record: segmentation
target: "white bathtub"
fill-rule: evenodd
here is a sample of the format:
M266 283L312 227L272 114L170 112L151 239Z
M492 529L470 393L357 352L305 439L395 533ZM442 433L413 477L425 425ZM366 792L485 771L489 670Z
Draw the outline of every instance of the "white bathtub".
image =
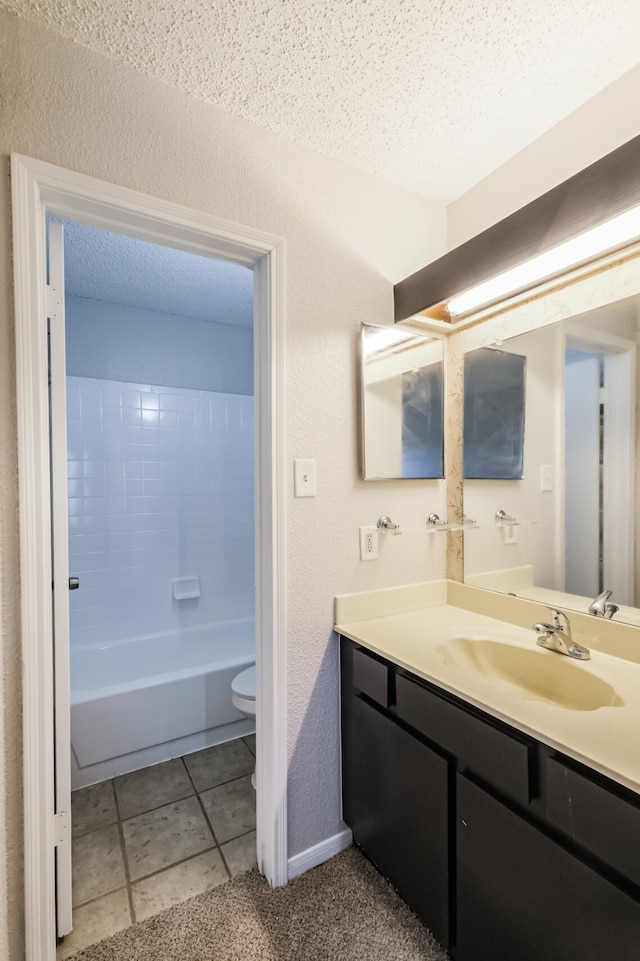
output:
M254 618L246 618L187 630L179 634L163 634L131 639L99 647L73 650L71 656L71 715L72 789L77 788L249 733L254 729L253 723L234 708L231 701L231 682L234 676L255 661Z

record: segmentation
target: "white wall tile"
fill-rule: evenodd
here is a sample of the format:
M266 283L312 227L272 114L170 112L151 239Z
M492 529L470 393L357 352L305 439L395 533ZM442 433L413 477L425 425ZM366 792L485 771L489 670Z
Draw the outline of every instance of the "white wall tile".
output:
M75 573L82 574L81 589L71 595L72 646L99 643L250 614L254 601L253 463L253 398L200 391L69 377L68 382L68 433L69 463L70 561ZM171 578L195 573L201 578L202 596L196 602L176 603L171 594Z

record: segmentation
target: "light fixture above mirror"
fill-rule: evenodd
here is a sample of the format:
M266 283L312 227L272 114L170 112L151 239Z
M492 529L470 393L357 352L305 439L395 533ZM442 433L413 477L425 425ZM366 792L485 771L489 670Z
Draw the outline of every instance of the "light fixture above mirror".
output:
M395 323L409 319L413 322L438 320L453 324L477 310L533 288L576 267L581 267L640 238L640 135L511 215L399 283L394 287Z

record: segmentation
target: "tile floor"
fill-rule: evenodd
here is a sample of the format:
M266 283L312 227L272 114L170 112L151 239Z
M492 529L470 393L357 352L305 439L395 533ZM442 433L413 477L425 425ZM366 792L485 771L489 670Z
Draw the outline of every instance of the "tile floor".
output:
M73 853L73 909L74 929L57 948L57 961L61 961L86 946L177 903L220 884L255 865L255 792L250 782L255 762L255 736L252 735L125 775L72 793Z

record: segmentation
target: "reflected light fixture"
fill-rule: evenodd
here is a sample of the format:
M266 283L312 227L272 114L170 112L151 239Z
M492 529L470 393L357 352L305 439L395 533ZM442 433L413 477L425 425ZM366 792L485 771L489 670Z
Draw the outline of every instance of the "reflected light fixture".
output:
M449 299L445 304L452 317L459 317L530 289L563 273L572 268L582 266L635 240L640 239L640 206L633 208L574 237Z
M394 349L414 339L414 334L403 329L399 329L395 327L385 327L373 328L368 325L366 333L366 341L368 353L376 353Z

